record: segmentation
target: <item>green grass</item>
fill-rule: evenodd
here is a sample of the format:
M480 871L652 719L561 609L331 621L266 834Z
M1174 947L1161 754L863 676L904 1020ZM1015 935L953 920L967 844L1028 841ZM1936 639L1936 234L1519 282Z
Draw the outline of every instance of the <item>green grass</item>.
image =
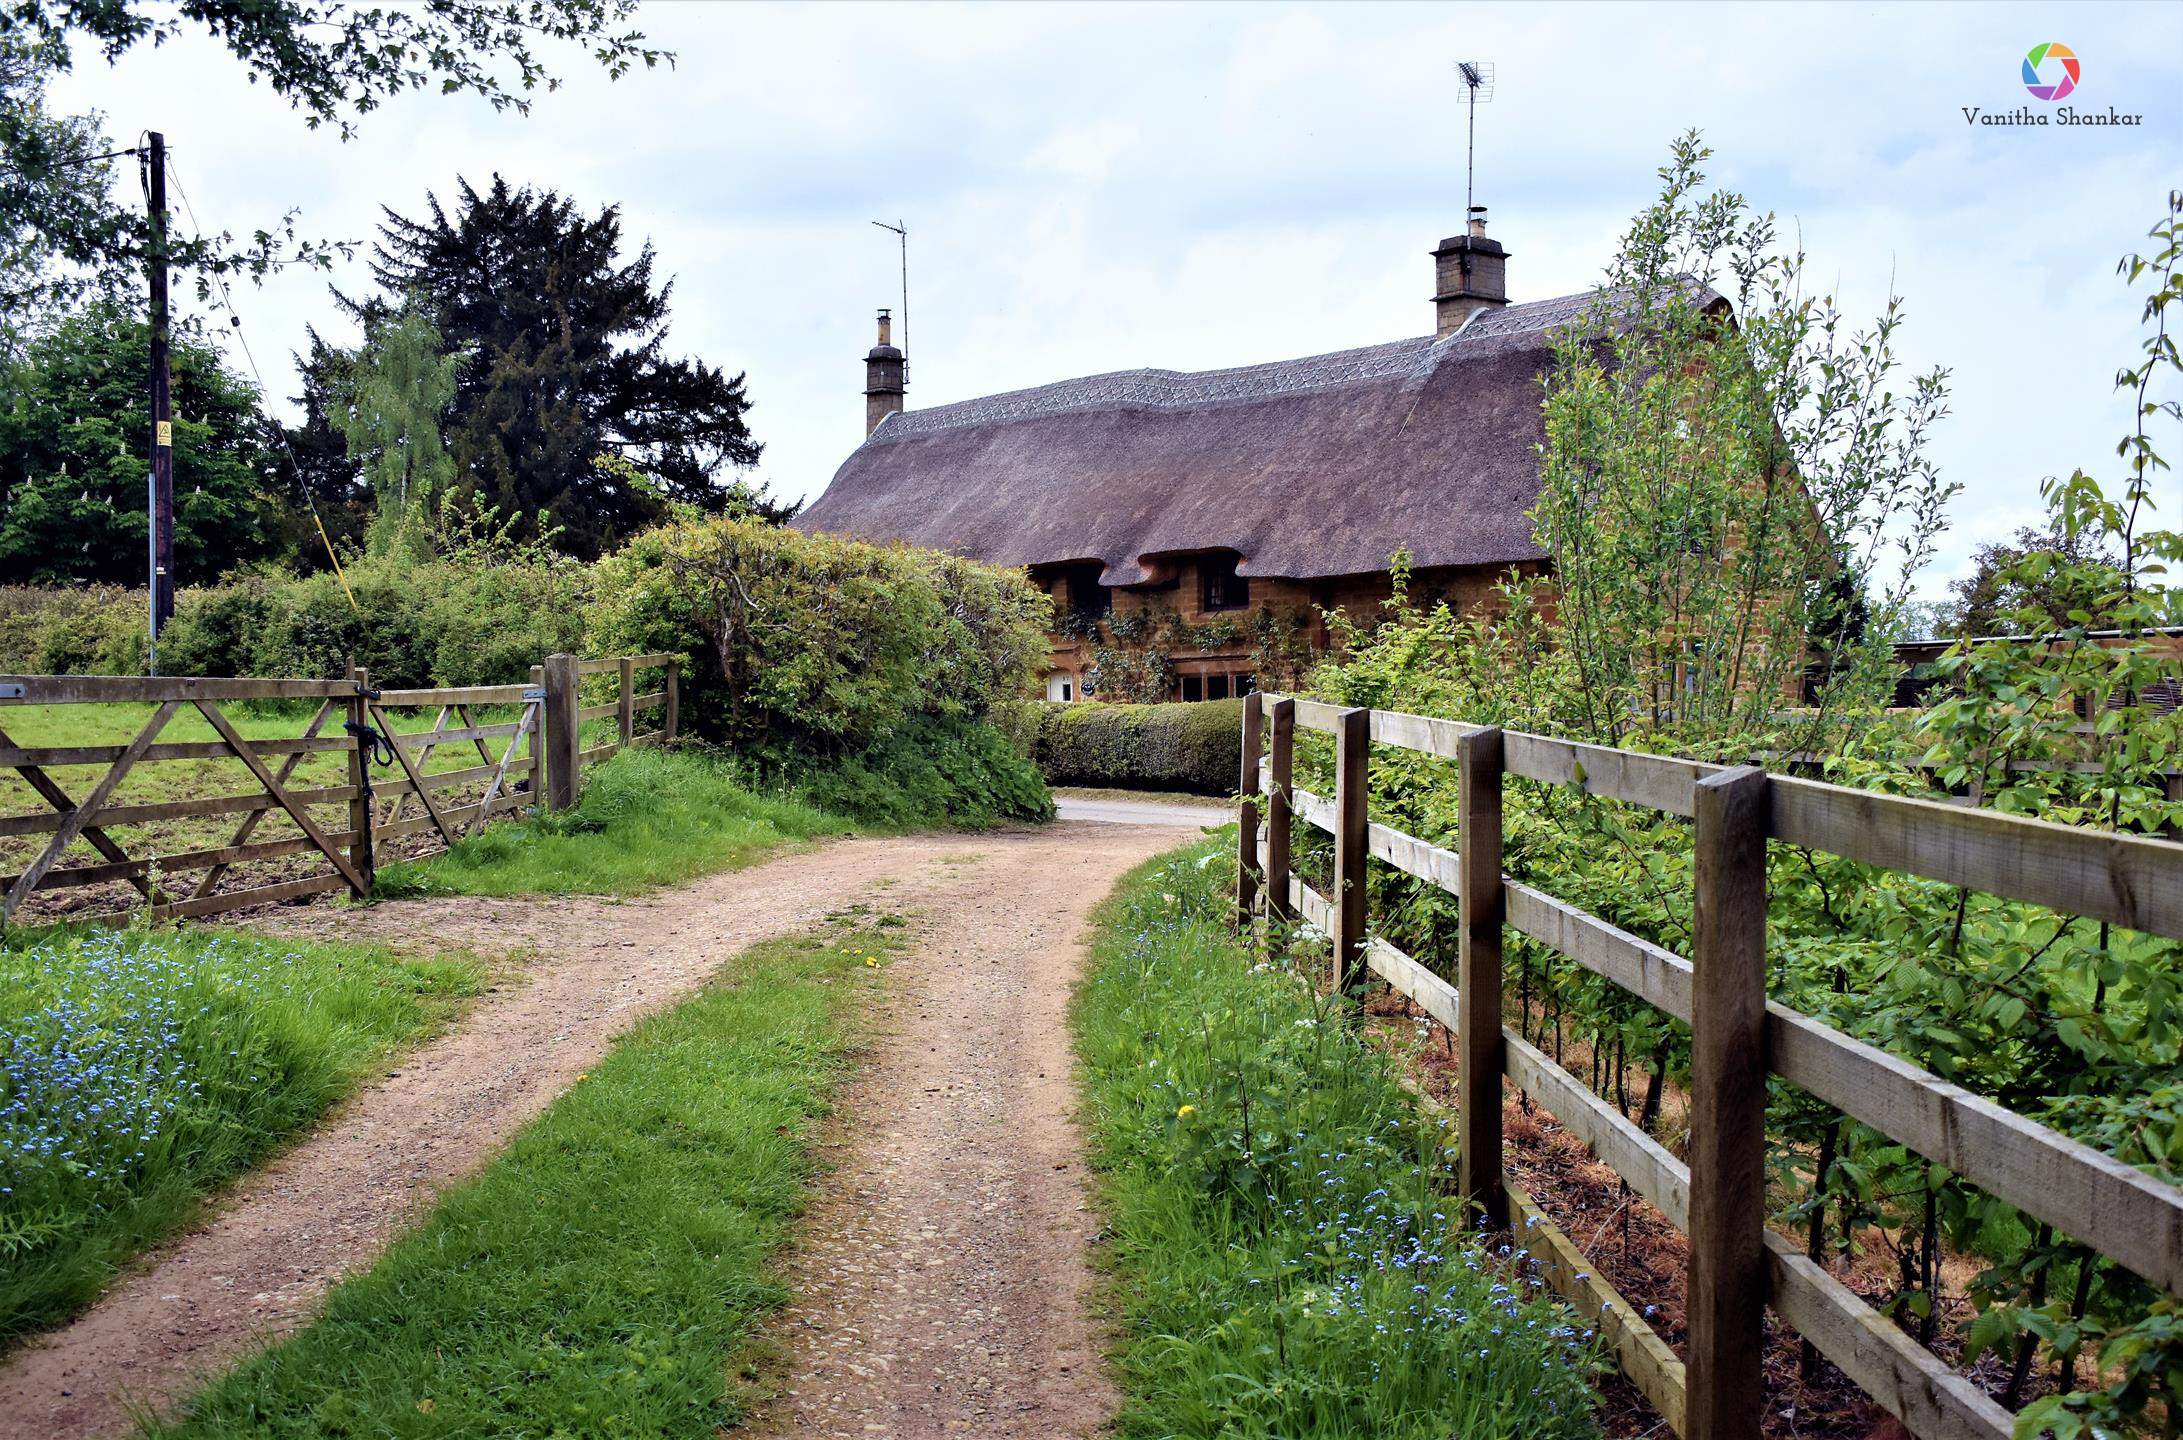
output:
M1535 1294L1521 1276L1526 1256L1483 1251L1448 1194L1451 1135L1420 1114L1383 1055L1362 1045L1305 978L1280 965L1254 964L1229 930L1232 833L1139 868L1100 912L1093 968L1073 1014L1111 1242L1112 1295L1124 1327L1118 1356L1126 1400L1119 1430L1124 1437L1380 1437L1384 1440L1585 1440L1593 1434L1597 1344L1562 1306Z
M754 862L788 843L849 832L851 823L794 799L768 797L747 789L733 765L701 750L641 748L624 751L585 772L581 802L566 814L496 824L427 861L382 864L377 879L381 896L428 894L508 895L554 893L627 894Z
M869 972L893 947L895 920L851 912L815 934L753 948L698 997L640 1025L479 1176L448 1195L426 1223L398 1242L370 1271L338 1287L319 1322L204 1390L166 1437L710 1436L741 1417L727 1368L757 1318L784 1298L768 1269L813 1170L808 1145L832 1084L844 1070Z
M52 926L0 937L0 1343L64 1318L90 1300L129 1257L192 1219L206 1193L249 1168L310 1126L378 1060L436 1027L479 983L482 967L460 958L404 959L372 947L265 939L204 930L140 932Z

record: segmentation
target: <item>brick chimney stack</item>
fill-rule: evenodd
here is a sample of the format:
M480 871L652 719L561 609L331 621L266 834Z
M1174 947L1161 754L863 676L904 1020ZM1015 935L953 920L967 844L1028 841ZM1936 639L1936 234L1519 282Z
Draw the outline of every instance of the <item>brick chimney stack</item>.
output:
M1446 238L1433 253L1436 263L1436 339L1453 334L1476 310L1507 305L1506 273L1507 253L1500 243L1486 236L1486 207L1473 205L1470 210L1467 234Z
M891 317L889 309L883 308L878 311L877 345L867 354L866 416L868 436L886 416L904 410L906 383L906 364L903 352L891 343Z

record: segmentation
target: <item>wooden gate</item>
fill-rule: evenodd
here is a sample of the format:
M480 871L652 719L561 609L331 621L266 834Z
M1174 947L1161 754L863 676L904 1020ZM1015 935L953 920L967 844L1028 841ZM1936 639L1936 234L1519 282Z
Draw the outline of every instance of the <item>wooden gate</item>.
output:
M6 923L33 893L126 882L144 899L153 918L200 916L343 888L361 897L370 891L368 820L359 805L365 773L352 725L361 725L366 701L349 680L0 676L0 713L11 707L129 703L156 706L125 744L21 746L0 723L0 772L12 769L45 809L0 817L0 841L30 841L23 868L0 877L0 923ZM132 774L167 761L239 761L253 789L246 793L152 795L126 801L118 794ZM316 710L297 735L244 737L226 708L242 701L316 700ZM80 837L102 856L102 863L59 867L55 863ZM345 784L296 783L304 765L340 768ZM95 780L80 794L53 771L98 766ZM211 738L162 739L178 721L201 721ZM269 861L283 861L284 878L266 882L261 873ZM223 888L240 866L251 866L250 883ZM287 833L261 838L268 821ZM131 846L116 831L142 831Z

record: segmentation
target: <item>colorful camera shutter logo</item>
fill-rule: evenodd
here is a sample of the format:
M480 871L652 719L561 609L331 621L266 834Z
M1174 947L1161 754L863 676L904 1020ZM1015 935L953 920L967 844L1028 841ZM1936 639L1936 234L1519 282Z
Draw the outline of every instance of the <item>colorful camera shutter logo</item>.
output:
M2045 42L2033 47L2027 54L2022 65L2023 83L2032 96L2049 101L2062 99L2073 92L2081 78L2080 60L2069 47L2059 42Z

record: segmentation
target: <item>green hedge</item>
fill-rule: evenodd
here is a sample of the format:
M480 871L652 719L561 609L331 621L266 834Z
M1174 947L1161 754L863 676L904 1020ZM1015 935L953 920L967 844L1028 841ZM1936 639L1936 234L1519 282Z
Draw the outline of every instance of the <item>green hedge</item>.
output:
M1049 784L1186 791L1210 795L1234 794L1238 784L1242 700L1166 704L1044 703L1033 755Z

